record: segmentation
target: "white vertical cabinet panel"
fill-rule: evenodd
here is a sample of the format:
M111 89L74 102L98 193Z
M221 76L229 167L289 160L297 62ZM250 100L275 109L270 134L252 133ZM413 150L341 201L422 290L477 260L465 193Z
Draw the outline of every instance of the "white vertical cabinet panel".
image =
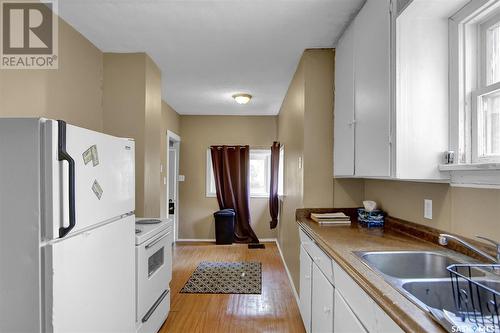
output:
M302 245L300 248L300 308L301 314L305 328L307 333L311 333L311 317L312 295L312 260Z
M440 172L438 166L442 161L443 152L448 150L449 82L449 45L448 41L449 33L449 18L461 5L454 1L435 1L431 4L427 1L414 1L396 18L396 148L396 177L402 179L446 179L450 176L445 172Z
M390 121L391 107L390 76L390 5L389 0L368 0L354 20L354 50L355 110L356 120L355 141L356 145L355 154L356 176L365 177L389 177L391 172Z
M377 326L377 332L380 333L403 333L404 331L376 304L374 304L375 313Z
M349 307L348 305L339 292L336 289L335 293L334 312L334 333L366 333L366 330L356 316Z
M334 270L336 291L340 292L352 310L356 314L363 325L369 332L377 332L377 324L374 303L373 299L337 264L335 262L333 265Z
M333 332L334 292L334 287L327 279L320 270L317 265L313 264L312 281L312 306L311 325L313 333L326 333Z
M354 121L355 117L354 110L354 29L352 23L344 33L336 48L335 57L335 97L334 120L334 176L353 176L355 173L354 150L355 152L355 126Z

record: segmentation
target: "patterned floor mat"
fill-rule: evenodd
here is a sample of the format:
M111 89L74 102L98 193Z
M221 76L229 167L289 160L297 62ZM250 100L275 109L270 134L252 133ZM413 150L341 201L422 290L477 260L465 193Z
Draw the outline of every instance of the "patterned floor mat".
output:
M185 293L224 294L261 294L262 288L262 271L260 262L201 262L191 276L180 292Z

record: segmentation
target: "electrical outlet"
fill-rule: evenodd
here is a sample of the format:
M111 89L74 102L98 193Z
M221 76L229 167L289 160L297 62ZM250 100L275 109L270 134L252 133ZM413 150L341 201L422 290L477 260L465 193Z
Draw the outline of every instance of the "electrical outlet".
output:
M185 175L178 175L178 181L180 182L184 182L185 180Z
M424 218L428 219L432 219L432 200L428 199L424 199Z

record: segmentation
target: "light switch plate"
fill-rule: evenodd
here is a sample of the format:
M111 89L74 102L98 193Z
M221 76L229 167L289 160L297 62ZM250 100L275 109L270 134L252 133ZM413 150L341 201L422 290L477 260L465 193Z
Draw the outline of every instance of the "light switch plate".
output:
M432 200L428 199L424 199L424 218L428 219L432 219Z

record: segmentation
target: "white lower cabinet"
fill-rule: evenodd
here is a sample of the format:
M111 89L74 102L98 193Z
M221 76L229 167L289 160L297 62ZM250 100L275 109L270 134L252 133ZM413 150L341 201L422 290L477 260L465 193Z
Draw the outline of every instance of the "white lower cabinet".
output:
M402 333L403 331L375 302L340 266L322 251L307 234L300 230L301 241L300 258L300 310L307 333Z
M302 245L300 247L300 310L304 325L307 333L311 333L311 312L312 282L312 260Z
M324 333L333 332L334 322L333 324L334 312L334 288L316 264L313 264L312 295L312 304L311 325L313 333Z
M363 333L367 332L352 310L350 308L337 289L335 292L334 311L334 333Z

